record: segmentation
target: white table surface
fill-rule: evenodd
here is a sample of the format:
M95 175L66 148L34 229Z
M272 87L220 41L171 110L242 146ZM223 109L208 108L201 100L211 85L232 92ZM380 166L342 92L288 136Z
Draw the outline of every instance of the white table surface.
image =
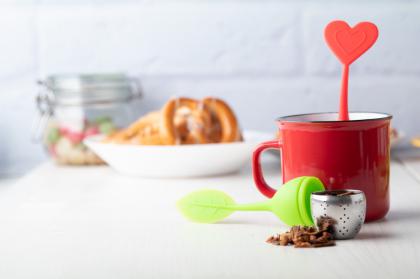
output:
M42 165L15 183L0 186L0 279L25 278L195 278L360 278L420 278L420 156L401 156L399 160L391 162L391 210L386 219L377 222L365 224L356 239L338 242L335 247L312 249L296 249L292 247L278 247L264 243L269 235L285 231L287 227L282 224L270 213L263 212L235 213L222 223L209 225L190 223L180 216L175 207L176 200L190 191L202 188L220 189L230 194L239 202L250 202L264 199L253 186L250 169L246 168L239 174L214 178L177 180L159 180L124 177L105 167L72 168L68 167L57 167L50 163ZM279 181L276 161L268 166L269 181Z

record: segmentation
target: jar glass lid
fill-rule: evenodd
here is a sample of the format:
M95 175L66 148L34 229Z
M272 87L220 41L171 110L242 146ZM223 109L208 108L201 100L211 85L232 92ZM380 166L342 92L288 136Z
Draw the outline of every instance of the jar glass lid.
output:
M141 95L140 88L136 79L131 78L124 74L117 73L113 74L92 74L70 75L52 75L47 77L45 81L40 82L51 94L52 103L56 105L76 105L91 104L113 102L123 102L128 101L135 97L139 97Z

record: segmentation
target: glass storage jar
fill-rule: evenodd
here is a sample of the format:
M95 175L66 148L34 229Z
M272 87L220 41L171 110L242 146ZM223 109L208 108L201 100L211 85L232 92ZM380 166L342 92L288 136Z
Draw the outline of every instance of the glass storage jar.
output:
M36 99L41 118L35 130L34 137L43 141L46 150L57 163L71 165L80 165L99 164L104 163L82 143L85 137L96 135L107 135L129 124L134 118L133 107L142 95L138 80L130 78L123 74L92 74L90 75L54 75L38 82L41 89Z

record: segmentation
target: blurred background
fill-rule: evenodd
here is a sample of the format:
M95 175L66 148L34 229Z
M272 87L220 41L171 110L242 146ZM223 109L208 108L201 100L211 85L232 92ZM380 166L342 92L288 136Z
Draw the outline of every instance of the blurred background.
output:
M398 0L350 1L216 0L141 1L129 0L110 0L12 1L0 1L0 130L0 177L7 177L23 174L47 158L40 144L31 143L31 126L39 118L34 99L38 91L36 81L52 74L124 72L139 79L143 87L144 97L134 112L139 116L150 110L158 108L171 96L218 96L226 99L236 112L243 128L260 130L275 133L274 119L279 115L337 110L341 75L340 65L323 41L323 28L332 19L343 19L353 25L360 21L371 20L379 26L380 34L377 43L358 61L351 66L349 110L386 112L394 115L393 126L406 134L407 138L420 133L419 117L420 109L420 56L418 52L420 43L420 1Z

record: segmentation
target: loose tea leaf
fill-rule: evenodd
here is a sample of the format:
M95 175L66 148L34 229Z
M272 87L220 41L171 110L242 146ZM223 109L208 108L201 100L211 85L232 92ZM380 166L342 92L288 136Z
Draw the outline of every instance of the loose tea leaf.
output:
M196 222L205 223L213 223L222 220L234 212L234 208L235 204L234 200L229 196L221 191L213 190L202 190L191 193L180 200L179 200L177 204L178 208L184 216L192 221Z
M314 227L302 226L294 226L287 232L273 236L271 236L265 241L268 243L281 246L294 245L295 248L314 248L330 246L334 246L335 243L330 232L330 228L333 223L329 218L324 218L321 225L321 229L319 230Z

